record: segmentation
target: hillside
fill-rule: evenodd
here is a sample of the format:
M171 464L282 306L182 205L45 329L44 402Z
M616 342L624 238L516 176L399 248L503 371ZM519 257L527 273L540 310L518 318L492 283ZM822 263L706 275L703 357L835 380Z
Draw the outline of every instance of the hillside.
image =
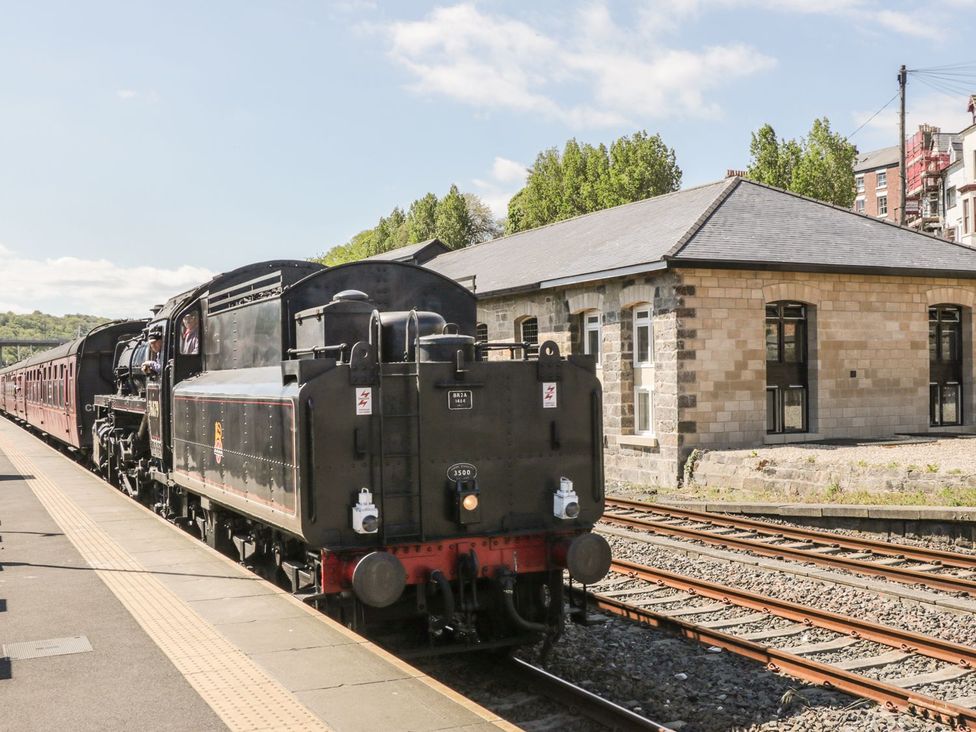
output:
M63 316L53 316L36 311L30 314L0 313L0 339L50 339L71 340L87 332L93 327L110 319L97 316L77 314L70 314ZM15 350L11 348L0 349L0 363L12 363L15 359Z

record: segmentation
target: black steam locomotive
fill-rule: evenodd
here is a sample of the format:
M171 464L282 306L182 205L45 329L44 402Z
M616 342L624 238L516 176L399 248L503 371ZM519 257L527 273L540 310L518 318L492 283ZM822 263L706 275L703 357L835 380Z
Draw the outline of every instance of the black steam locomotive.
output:
M293 589L344 622L359 628L413 617L438 644L482 647L557 636L563 620L562 569L584 583L603 578L611 561L608 543L590 531L603 511L601 388L589 357L561 357L555 344L547 341L531 359L522 343L475 343L476 307L473 293L429 269L392 262L362 262L330 268L307 262L275 261L240 268L169 300L133 337L120 339L114 358L114 388L94 397L89 440L92 463L107 479L167 517L197 531L210 544L286 577ZM510 357L487 360L490 350Z

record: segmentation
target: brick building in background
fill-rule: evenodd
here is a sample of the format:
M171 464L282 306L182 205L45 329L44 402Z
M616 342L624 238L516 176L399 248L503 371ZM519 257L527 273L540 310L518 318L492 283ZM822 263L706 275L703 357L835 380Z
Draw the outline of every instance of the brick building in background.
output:
M898 145L869 152L859 156L854 166L856 194L854 208L856 212L897 222L899 211L899 191L900 179L899 166L900 150Z
M685 462L695 449L739 448L794 441L948 431L974 431L973 309L976 304L976 251L879 220L736 177L595 213L433 257L423 265L473 286L479 297L479 336L496 341L555 341L563 352L593 354L604 388L607 478L611 481L671 485L680 481Z

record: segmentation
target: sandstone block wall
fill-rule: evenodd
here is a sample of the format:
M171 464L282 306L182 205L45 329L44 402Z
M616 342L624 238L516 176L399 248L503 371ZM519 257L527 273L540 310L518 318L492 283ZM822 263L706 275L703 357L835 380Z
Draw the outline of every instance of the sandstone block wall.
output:
M603 314L601 379L604 389L607 480L646 485L674 485L681 480L684 463L693 450L755 447L771 441L766 434L764 304L785 299L808 305L810 438L865 437L929 431L928 306L948 302L964 307L964 417L966 426L973 426L973 317L976 283L966 280L786 272L681 268L643 276L479 301L479 321L487 324L489 339L509 341L517 336L517 323L528 316L538 318L539 340L555 340L563 353L581 353L581 313ZM654 438L634 437L633 306L645 302L652 303L654 328ZM492 358L508 358L508 353L494 353Z

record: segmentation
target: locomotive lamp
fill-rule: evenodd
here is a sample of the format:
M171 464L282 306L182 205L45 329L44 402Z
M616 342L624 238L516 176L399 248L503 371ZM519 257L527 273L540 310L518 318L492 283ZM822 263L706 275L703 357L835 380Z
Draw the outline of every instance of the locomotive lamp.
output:
M358 494L358 503L352 507L352 527L357 533L364 534L372 534L378 532L379 516L377 507L373 504L371 492L364 486Z
M480 493L476 480L467 479L454 481L454 490L456 506L456 519L459 524L464 525L477 523L481 521L480 500Z
M561 477L559 487L553 497L553 512L555 517L568 520L577 518L580 512L580 508L577 495L573 488L573 483L569 478Z

